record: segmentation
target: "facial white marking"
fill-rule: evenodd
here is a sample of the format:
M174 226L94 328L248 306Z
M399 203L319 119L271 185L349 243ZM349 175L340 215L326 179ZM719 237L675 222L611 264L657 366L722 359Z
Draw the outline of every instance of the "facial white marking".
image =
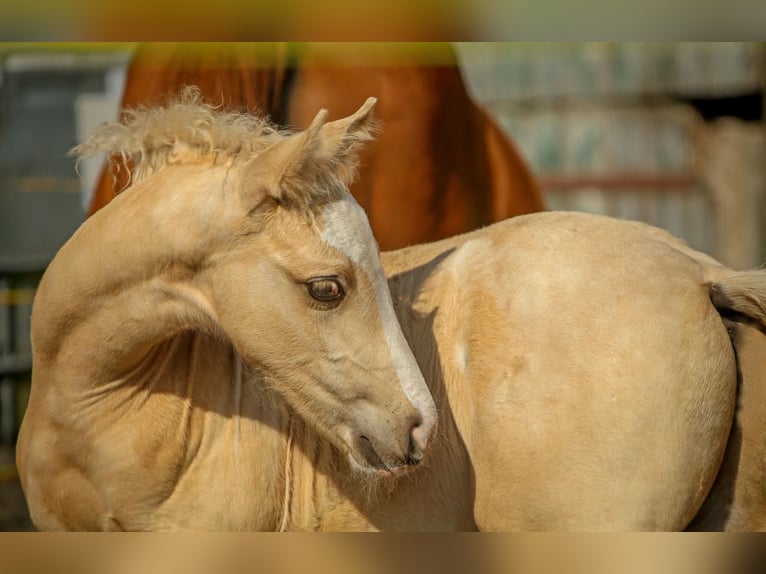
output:
M324 225L322 236L323 240L343 253L355 263L363 268L368 275L374 274L376 267L373 256L376 252L376 244L365 213L353 198L349 197L345 199L331 203L323 209Z
M382 323L384 335L394 364L400 384L405 394L422 416L424 428L431 428L436 420L436 409L431 395L402 332L394 311L384 272L378 256L376 244L365 212L352 197L348 197L330 204L323 210L324 221L323 240L343 253L364 271L372 284Z

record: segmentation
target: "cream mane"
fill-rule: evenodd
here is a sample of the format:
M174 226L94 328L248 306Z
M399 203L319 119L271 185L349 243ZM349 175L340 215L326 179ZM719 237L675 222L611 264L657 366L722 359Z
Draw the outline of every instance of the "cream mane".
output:
M81 158L101 152L107 153L116 180L122 169L127 173L123 189L141 181L170 165L194 162L202 159L215 163L237 156L246 159L263 158L257 171L262 180L272 185L272 192L282 203L306 209L309 213L318 204L339 196L354 179L358 165L358 148L372 137L378 126L370 114L376 98L369 98L355 115L326 123L327 111L321 110L307 129L299 134L288 130L281 130L267 119L242 112L227 111L203 101L198 87L188 86L163 106L142 107L124 110L121 122L102 124L81 144L71 150L70 154ZM276 151L276 142L291 139L291 144Z
M105 123L95 129L83 143L73 148L69 153L80 158L94 155L99 152L106 152L115 175L123 169L128 170L129 178L126 187L140 181L167 166L209 156L214 162L239 154L254 156L291 132L278 130L267 118L234 111L224 111L202 100L199 89L190 85L162 106L142 107L124 110L121 123Z

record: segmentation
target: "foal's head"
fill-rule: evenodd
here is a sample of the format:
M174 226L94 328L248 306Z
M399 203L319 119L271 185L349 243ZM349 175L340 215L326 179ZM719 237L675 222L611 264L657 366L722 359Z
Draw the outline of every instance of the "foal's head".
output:
M307 130L299 133L281 133L251 117L217 111L188 96L173 108L140 110L130 116L121 141L139 140L138 151L108 145L107 151L123 153L135 162L138 185L175 188L167 192L181 199L164 201L165 209L174 211L174 234L185 237L176 247L179 256L193 261L194 275L183 288L193 289L200 308L228 338L246 362L258 370L296 412L347 455L354 468L380 475L396 474L421 460L437 421L433 400L397 321L368 218L346 189L355 171L357 147L370 137L372 97L351 117L327 123L325 110L320 112ZM163 114L182 116L181 110L189 116L152 159L151 139L138 134L151 120L161 126ZM103 131L101 141L111 141L116 135ZM152 189L155 198L165 190ZM87 146L97 146L98 135Z

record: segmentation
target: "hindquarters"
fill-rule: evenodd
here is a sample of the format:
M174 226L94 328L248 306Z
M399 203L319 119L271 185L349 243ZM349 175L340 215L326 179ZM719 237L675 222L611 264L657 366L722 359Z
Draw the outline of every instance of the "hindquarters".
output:
M513 374L504 381L490 380L491 390L482 390L480 417L471 426L469 450L476 475L476 522L482 530L682 530L696 513L714 481L726 446L734 408L736 378L732 348L712 317L698 326L706 332L699 342L673 356L675 346L693 343L696 332L688 325L652 333L650 329L638 329L637 337L624 349L581 345L582 338L561 339L568 348L551 355L528 348L509 364ZM664 346L667 354L642 354L641 344L655 351Z
M502 253L503 265L476 265L465 243L442 265L456 277L470 277L471 295L465 282L457 282L462 294L460 315L441 303L434 324L445 372L454 378L451 400L476 474L475 514L478 526L487 530L682 530L697 512L714 481L725 450L733 418L737 379L734 353L725 326L712 303L701 266L685 254L625 223L574 215L550 214L531 217L513 225L516 230L483 245L474 242L476 251Z

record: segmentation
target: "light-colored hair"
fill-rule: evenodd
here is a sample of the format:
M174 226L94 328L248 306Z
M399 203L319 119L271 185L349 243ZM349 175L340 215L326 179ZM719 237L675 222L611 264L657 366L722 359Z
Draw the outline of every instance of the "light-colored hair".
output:
M193 158L207 156L215 162L238 154L254 156L291 132L279 129L266 118L236 111L226 111L203 101L198 87L188 86L164 105L123 110L120 123L104 123L93 131L83 143L73 148L69 153L80 158L91 156L99 152L107 152L114 174L126 169L129 173L127 186L137 183L166 166Z

